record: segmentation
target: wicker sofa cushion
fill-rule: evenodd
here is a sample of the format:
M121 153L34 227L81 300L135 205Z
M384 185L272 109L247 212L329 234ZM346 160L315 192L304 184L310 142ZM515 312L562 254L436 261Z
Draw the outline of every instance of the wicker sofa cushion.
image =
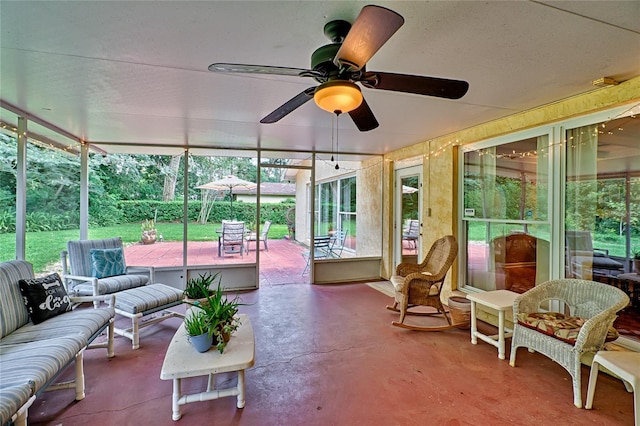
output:
M586 321L584 318L567 316L561 313L553 312L539 312L535 313L518 313L518 323L528 328L536 330L570 344L575 344L577 338L581 327ZM611 326L607 334L606 341L612 341L618 338L619 335L616 329Z

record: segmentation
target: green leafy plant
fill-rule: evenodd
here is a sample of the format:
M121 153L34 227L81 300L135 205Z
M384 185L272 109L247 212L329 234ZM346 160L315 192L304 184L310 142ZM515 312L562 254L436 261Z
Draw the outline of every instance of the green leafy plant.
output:
M186 286L184 292L184 297L191 299L202 299L208 296L213 293L211 286L215 281L219 279L219 272L212 276L210 273L203 274L199 274L198 278L191 278L187 281Z
M640 260L640 248L634 248L632 251L632 258L636 260Z
M194 309L205 314L210 328L209 331L214 335L214 342L219 352L223 353L231 334L236 331L240 324L239 319L236 315L238 311L239 306L244 305L237 294L232 299L225 296L218 273L213 278L218 280L217 288L210 293L202 302L198 301L192 302L187 301L187 303L199 309Z
M190 314L185 316L184 322L185 330L188 336L197 336L205 334L212 335L213 333L210 323L209 318L203 310L194 310Z
M142 221L142 223L141 228L142 232L155 230L155 221L152 219L146 219Z

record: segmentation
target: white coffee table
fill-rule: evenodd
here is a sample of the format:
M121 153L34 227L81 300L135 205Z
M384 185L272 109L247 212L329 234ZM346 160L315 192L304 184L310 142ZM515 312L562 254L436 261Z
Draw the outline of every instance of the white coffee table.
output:
M183 324L179 327L168 347L162 367L160 376L161 380L173 380L172 409L172 420L179 420L181 416L180 406L188 403L211 400L229 396L237 396L237 408L243 408L245 404L245 369L252 367L254 363L255 349L254 336L250 320L247 315L239 314L241 324L232 336L222 355L214 346L206 353L200 353L189 343ZM183 395L181 391L181 380L185 378L201 376L209 375L207 390L199 393ZM218 373L232 372L238 371L238 382L236 387L222 389L215 389L214 375Z
M511 333L505 333L505 311L513 309L513 304L516 298L520 294L506 290L496 290L482 293L477 293L467 294L465 297L471 301L471 344L477 344L477 338L478 338L498 348L498 355L499 359L505 359L505 339L511 337ZM498 311L498 335L486 335L477 331L476 314L476 303L494 309Z

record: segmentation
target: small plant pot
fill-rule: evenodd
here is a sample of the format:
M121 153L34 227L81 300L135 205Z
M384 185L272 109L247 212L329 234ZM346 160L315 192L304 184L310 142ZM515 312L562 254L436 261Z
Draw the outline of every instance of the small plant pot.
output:
M143 244L152 244L156 242L157 236L156 230L152 230L150 231L143 231L141 236L141 240Z
M225 332L223 331L222 326L218 326L217 330L216 331L216 335L219 334L221 334L225 343L228 343L230 339L231 335L231 333Z
M213 337L207 333L201 335L195 336L190 336L189 338L191 343L198 352L202 353L207 351L211 348L213 341Z

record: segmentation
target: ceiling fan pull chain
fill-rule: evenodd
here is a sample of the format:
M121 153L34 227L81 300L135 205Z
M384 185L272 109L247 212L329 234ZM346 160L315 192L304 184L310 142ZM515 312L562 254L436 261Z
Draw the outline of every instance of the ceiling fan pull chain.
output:
M338 122L341 111L337 110L335 111L336 117L336 161L335 170L339 170L338 158L339 146L339 122Z
M331 146L332 153L330 161L333 162L334 162L334 151L335 153L334 146L334 123L333 116L331 116L331 125L332 123L331 132L331 136L332 148Z

